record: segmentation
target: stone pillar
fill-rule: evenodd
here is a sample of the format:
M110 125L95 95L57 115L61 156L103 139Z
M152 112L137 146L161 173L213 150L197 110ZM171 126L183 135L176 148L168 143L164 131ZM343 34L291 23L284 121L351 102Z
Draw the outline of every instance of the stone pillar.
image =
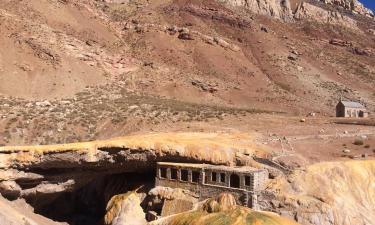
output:
M258 203L257 196L256 194L252 194L251 197L250 202L251 200L251 208L255 210L258 210Z
M243 174L239 174L240 182L240 188L242 189L246 189L245 184L245 176Z
M225 183L227 187L230 187L230 173L226 172L225 173Z
M166 168L167 170L167 179L170 180L171 180L171 168Z

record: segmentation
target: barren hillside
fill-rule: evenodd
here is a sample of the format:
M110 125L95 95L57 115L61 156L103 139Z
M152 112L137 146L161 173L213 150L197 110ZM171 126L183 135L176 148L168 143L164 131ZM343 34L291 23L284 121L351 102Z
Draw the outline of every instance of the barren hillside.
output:
M0 143L17 144L60 143L116 136L149 129L151 124L185 121L204 121L238 113L271 112L280 112L293 115L303 115L314 112L327 116L334 115L334 106L340 97L363 101L373 111L375 106L374 86L375 22L370 12L357 3L353 5L343 4L339 6L315 1L295 1L281 5L273 1L264 1L264 5L244 4L240 1L197 1L189 0L161 1L45 1L28 1L6 0L0 6L0 29L3 34L0 38L0 90L1 96ZM65 130L75 131L69 134Z

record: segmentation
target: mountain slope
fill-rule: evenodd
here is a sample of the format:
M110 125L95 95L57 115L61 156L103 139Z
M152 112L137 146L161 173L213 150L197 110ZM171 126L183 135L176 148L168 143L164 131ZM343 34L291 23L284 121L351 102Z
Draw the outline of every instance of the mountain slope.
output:
M65 1L4 1L0 7L1 28L2 34L0 41L0 77L1 81L0 88L1 93L13 96L39 99L71 96L89 85L104 84L114 76L132 69L131 64L125 56L120 57L113 46L120 40L116 33L101 19L84 4L72 4Z
M334 116L334 107L339 98L363 101L372 112L375 108L375 49L374 38L375 22L369 13L361 13L359 5L351 8L335 0L339 6L318 1L291 1L281 5L271 1L264 1L259 6L249 1L198 1L192 0L150 1L29 1L7 0L0 7L1 30L5 34L0 39L0 99L2 106L0 112L4 117L0 119L1 141L8 143L58 143L106 138L143 130L153 124L169 122L175 124L181 121L205 121L211 118L221 118L225 115L260 112L281 112L290 115L305 115L313 111L323 116Z

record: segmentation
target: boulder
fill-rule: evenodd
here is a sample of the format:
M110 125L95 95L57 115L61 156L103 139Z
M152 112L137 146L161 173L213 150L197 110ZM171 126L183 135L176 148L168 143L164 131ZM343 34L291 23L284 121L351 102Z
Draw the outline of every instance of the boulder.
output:
M20 186L14 181L4 181L0 182L0 193L5 197L9 199L16 199L19 197L22 190Z
M228 193L221 193L216 199L216 200L218 203L220 210L220 211L224 211L231 210L235 209L237 204L236 205L236 200L234 196L232 194Z
M136 192L127 192L129 193L117 195L111 198L107 205L106 210L107 212L105 216L105 224L108 225L146 225L147 223L142 207L140 206L141 202L140 198Z
M194 40L194 39L191 33L187 32L181 32L178 36L179 39L186 40Z
M291 53L288 57L289 60L296 61L298 60L298 55Z
M354 47L353 49L352 47L352 52L357 55L366 56L370 56L371 54L370 50L359 48L361 47Z
M351 46L354 45L350 42L338 39L331 39L329 42L330 44L338 46Z
M229 48L230 46L230 44L226 41L223 39L219 37L214 37L214 41L219 45L225 48Z

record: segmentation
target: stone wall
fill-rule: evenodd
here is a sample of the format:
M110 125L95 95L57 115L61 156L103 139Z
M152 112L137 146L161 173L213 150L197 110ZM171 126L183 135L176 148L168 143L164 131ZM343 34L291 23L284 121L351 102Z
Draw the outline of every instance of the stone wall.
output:
M188 190L195 193L199 193L200 188L198 187L201 185L197 184L174 180L162 179L156 178L155 186L161 186L165 187L178 188Z
M257 209L257 197L259 194L259 192L252 192L240 189L235 189L228 187L206 184L195 184L187 182L183 182L175 180L162 179L156 178L155 186L161 186L165 187L178 188L188 190L198 195L200 201L217 196L221 193L226 192L230 192L236 198L237 204L245 206L252 208Z
M198 195L200 200L204 200L208 198L214 197L224 192L229 192L235 196L237 204L258 209L257 200L258 193L264 189L268 176L268 172L265 170L258 170L250 171L244 170L234 171L229 168L227 169L219 168L206 168L176 167L176 165L164 165L157 168L157 175L155 185L173 188L178 188L188 190ZM194 180L193 172L197 175ZM182 175L183 171L185 172L185 176ZM232 180L233 175L235 179Z
M251 197L251 193L242 190L229 188L220 186L208 185L200 185L199 189L200 199L201 200L217 196L221 193L226 192L230 192L236 199L237 204L245 206L252 207L251 202L250 204L249 200Z

